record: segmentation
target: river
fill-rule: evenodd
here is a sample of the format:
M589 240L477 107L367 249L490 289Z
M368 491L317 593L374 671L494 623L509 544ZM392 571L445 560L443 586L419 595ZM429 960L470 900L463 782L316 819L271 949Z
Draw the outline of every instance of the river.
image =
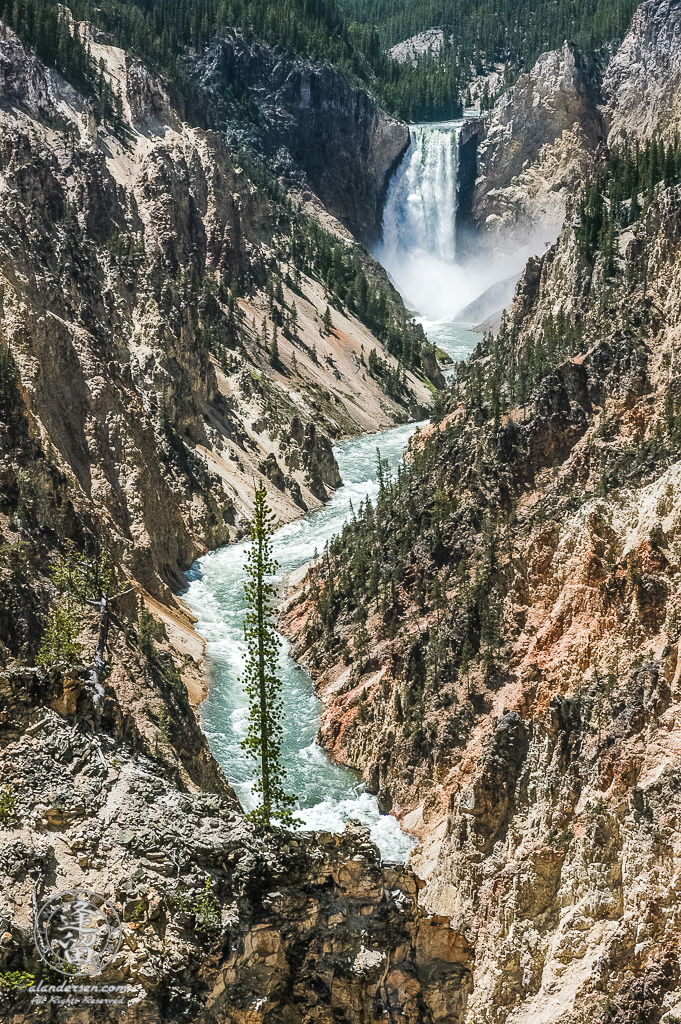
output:
M456 207L456 135L459 123L412 128L412 145L392 183L384 216L384 244L376 254L392 275L406 300L416 310L428 336L456 360L465 359L479 339L451 314L463 305L461 288L476 290L477 284L456 263L455 211ZM198 560L187 575L188 586L183 598L197 618L196 630L206 639L211 681L208 695L201 709L201 722L213 752L246 809L253 807L252 762L240 748L247 728L247 700L241 683L245 654L243 631L244 604L243 585L247 545L244 541L215 551ZM285 712L282 753L290 791L297 795L299 807L296 813L306 827L339 832L350 816L366 824L385 859L405 861L414 843L392 816L379 814L375 797L367 793L354 771L331 762L315 741L321 710L311 677L291 660L287 640L280 638L279 666ZM334 448L343 483L325 507L276 531L272 543L281 578L309 561L342 526L364 497L377 495L376 448L393 470L397 467L416 423L345 441Z
M201 723L215 755L246 809L252 808L252 763L239 746L246 732L247 702L240 680L244 665L245 647L243 635L244 598L243 583L247 543L241 542L215 551L198 560L187 575L190 584L182 597L198 619L196 629L207 642L211 679L209 694L201 709ZM331 762L315 741L320 719L320 706L311 678L290 659L288 642L281 636L279 668L286 714L282 752L290 791L298 795L299 809L296 813L306 827L341 832L348 817L356 818L367 824L384 857L394 860L405 860L414 842L401 831L395 817L380 815L375 798L367 793L354 772ZM308 562L342 526L352 512L366 496L376 497L378 486L376 478L377 446L392 468L396 468L416 423L343 442L334 449L344 484L325 507L278 529L273 536L273 552L279 564L279 578Z

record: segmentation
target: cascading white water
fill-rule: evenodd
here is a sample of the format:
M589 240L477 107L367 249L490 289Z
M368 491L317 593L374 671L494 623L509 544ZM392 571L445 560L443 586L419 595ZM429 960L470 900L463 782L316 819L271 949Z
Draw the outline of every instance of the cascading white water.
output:
M410 126L410 147L390 183L383 218L382 240L375 254L388 272L410 308L432 321L449 320L466 303L457 301L463 277L456 261L456 229L458 136L462 121Z
M411 145L391 184L383 218L383 246L389 252L410 251L423 253L445 263L453 264L456 256L456 183L459 122L442 124L411 126Z
M492 284L509 275L508 264L489 258L474 262L458 257L456 224L459 135L463 120L410 126L410 147L390 183L383 216L382 239L374 254L387 270L407 305L417 316L430 339L457 360L467 357L479 339L457 321L457 315Z

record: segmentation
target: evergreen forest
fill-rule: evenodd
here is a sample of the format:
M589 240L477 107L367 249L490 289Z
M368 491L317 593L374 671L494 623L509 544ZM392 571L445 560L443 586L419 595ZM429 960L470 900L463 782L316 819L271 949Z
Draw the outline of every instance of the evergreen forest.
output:
M222 33L237 29L249 38L264 40L289 55L296 54L334 64L373 93L392 114L414 121L459 117L467 86L474 75L483 73L496 63L504 64L506 84L522 70L531 67L539 54L568 40L590 54L623 37L636 6L635 0L567 0L559 5L545 0L424 0L393 2L389 0L105 0L95 5L89 0L74 0L69 6L77 20L88 20L165 74L176 91L191 102L194 95L190 58ZM114 118L118 104L77 33L70 34L64 7L53 0L0 0L0 17L48 64L56 67L77 86L100 98L101 114ZM415 65L392 60L387 49L397 42L432 27L443 27L446 44L440 55L421 58Z

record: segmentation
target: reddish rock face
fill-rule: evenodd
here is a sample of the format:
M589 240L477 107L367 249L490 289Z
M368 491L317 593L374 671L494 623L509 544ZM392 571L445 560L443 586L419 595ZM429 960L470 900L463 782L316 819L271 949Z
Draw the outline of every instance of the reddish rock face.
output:
M319 738L335 758L362 771L369 788L421 841L411 861L426 882L421 899L432 912L450 915L468 945L473 986L466 1008L466 1022L605 1021L665 1020L679 1003L678 957L668 952L680 940L675 913L673 859L681 848L679 787L681 471L677 455L681 392L678 363L681 311L679 185L659 183L644 214L632 225L618 226L616 270L608 277L600 254L586 257L575 217L566 220L556 246L528 265L496 338L482 343L469 362L466 381L447 404L442 421L421 432L404 477L341 544L333 575L335 611L313 600L312 590L325 596L325 566L317 566L284 608L282 623L313 673L326 710ZM569 349L547 365L521 402L518 365L551 341L557 323ZM359 664L353 653L358 624L365 616L370 643ZM667 5L655 2L641 9L649 24ZM494 368L506 401L496 406ZM491 608L499 617L498 633L485 617Z

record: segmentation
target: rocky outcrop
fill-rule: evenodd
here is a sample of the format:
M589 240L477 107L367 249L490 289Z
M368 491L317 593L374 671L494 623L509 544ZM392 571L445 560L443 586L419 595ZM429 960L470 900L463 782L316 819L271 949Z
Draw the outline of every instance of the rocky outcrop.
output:
M484 755L471 787L454 798L448 825L449 835L439 855L446 882L439 887L439 896L455 914L466 915L476 950L476 986L467 1010L469 1021L488 1021L490 1007L499 1007L501 1019L533 1020L540 1011L568 1021L580 1020L591 1006L599 1019L659 1021L678 1005L679 963L668 941L668 915L655 909L667 883L656 880L665 855L656 851L652 832L676 814L677 796L671 792L674 770L670 747L658 750L659 777L652 783L644 750L664 732L663 719L671 696L654 665L638 669L612 697L609 711L598 728L586 726L584 700L554 698L544 718L533 724L530 742L513 748L514 771L499 779L495 795L509 793L513 810L508 827L480 857L478 832L486 836L498 828L498 806L472 802L487 774ZM477 878L471 900L459 896L471 878ZM679 832L672 826L665 839L675 848ZM621 971L624 983L614 980Z
M437 349L429 347L423 350L421 360L421 368L426 377L437 387L443 389L446 387L446 380L439 366L437 358Z
M566 43L561 49L541 55L530 73L521 75L516 85L501 96L489 116L485 139L479 147L477 169L478 177L469 222L492 235L498 248L508 252L531 239L535 247L554 238L562 222L571 192L598 156L600 142L614 146L658 136L669 140L678 132L680 121L681 63L679 57L681 9L677 0L648 0L637 9L625 39L601 63L588 62Z
M579 54L566 43L561 49L543 54L529 73L522 74L515 85L500 97L489 116L485 138L478 148L478 178L472 210L473 221L495 240L501 248L510 250L530 240L542 241L554 238L565 216L566 191L583 177L591 155L604 134L596 87L585 71Z
M437 56L444 49L446 41L445 33L442 28L431 28L396 44L388 51L393 60L403 63L409 63L415 68L421 58Z
M328 65L283 57L264 44L248 43L239 35L233 35L216 42L201 59L196 71L203 100L212 111L215 124L223 124L233 93L246 94L259 113L259 126L231 127L231 137L237 141L245 141L265 155L277 172L299 189L309 189L317 195L329 212L361 239L374 242L380 229L382 204L392 171L409 144L408 126L388 116L366 92L353 87L342 73Z
M607 125L609 145L620 144L628 140L651 138L655 134L670 140L681 126L681 4L676 0L646 0L634 14L630 30L609 63L604 76L603 87L604 118Z
M400 1019L416 1024L461 1022L470 985L469 944L447 919L427 913L418 904L419 882L407 867L384 865L365 828L350 823L344 834L290 833L263 839L241 818L235 798L214 764L216 792L196 792L172 781L163 769L163 757L172 752L173 736L157 736L156 749L140 751L140 736L120 727L127 714L110 685L98 709L79 676L28 670L0 675L0 722L4 770L13 802L2 804L0 978L20 981L0 985L0 1012L7 1023L75 1020L81 1013L76 993L74 1009L51 1006L28 988L53 983L33 944L32 897L40 904L56 890L86 887L109 898L122 921L122 944L112 964L97 979L97 985L128 985L123 1011L125 1021L175 1020L241 1024L346 1020L349 1024ZM85 1011L89 1021L110 1020L108 1007L89 1006ZM195 728L198 755L205 740Z

